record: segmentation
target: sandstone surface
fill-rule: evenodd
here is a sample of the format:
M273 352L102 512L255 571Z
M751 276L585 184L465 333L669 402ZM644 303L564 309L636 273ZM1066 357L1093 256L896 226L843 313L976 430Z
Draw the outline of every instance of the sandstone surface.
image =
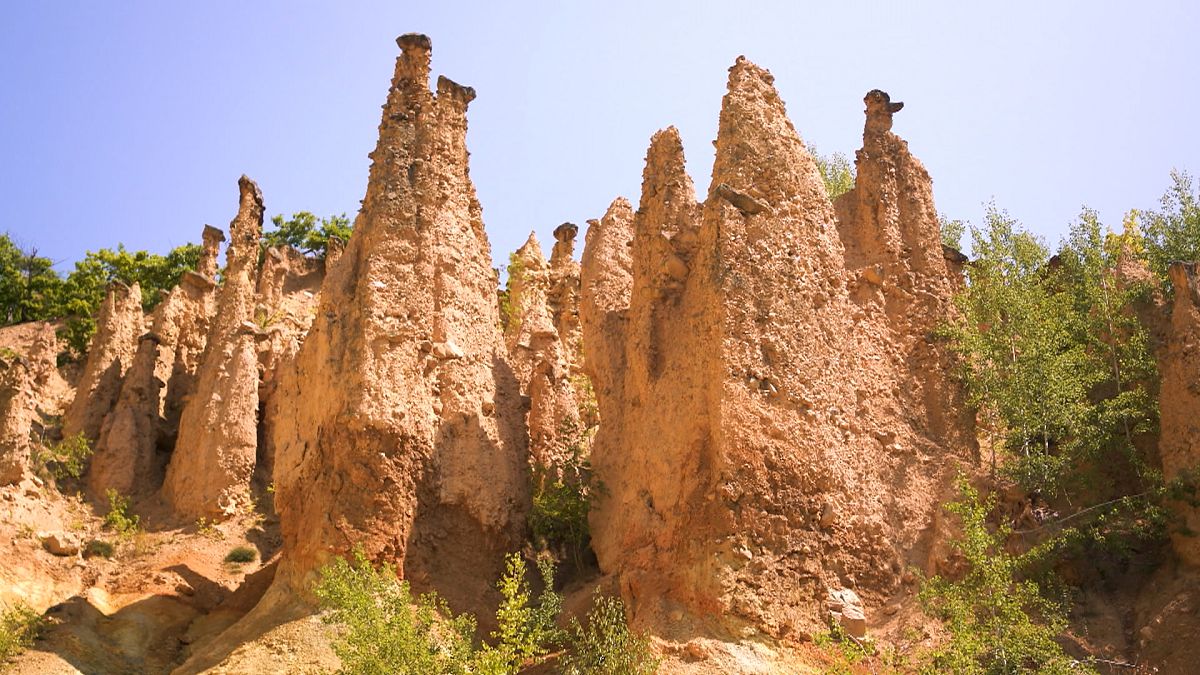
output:
M144 330L141 292L138 283L128 286L120 282L112 282L98 312L96 331L90 343L85 366L77 384L75 397L63 418L63 435L67 437L82 433L92 444L97 440L104 420L117 402L125 373L132 363L137 348L138 338Z
M227 261L205 350L197 373L195 388L182 411L178 436L163 485L163 495L177 513L190 519L202 517L227 517L250 504L248 489L256 458L259 376L255 334L246 324L252 325L263 212L262 196L256 184L244 175L239 181L239 210L230 227L230 244L226 252Z
M303 580L330 556L360 545L372 559L393 561L418 588L436 588L456 608L477 608L489 594L503 555L520 545L528 500L521 412L516 378L505 363L488 242L466 162L466 110L474 91L439 77L436 95L428 90L430 42L425 36L405 34L384 111L363 206L347 248L326 275L315 320L292 367L281 375L278 423L273 435L276 449L276 506L282 522L284 550L277 584L303 589Z
M593 543L602 570L619 575L623 593L644 620L669 632L681 627L667 618L682 612L714 630L778 636L811 634L828 620L822 601L833 592L856 590L868 608L903 594L902 569L930 566L939 505L948 494L956 466L972 462L970 430L955 419L926 423L932 407L954 400L943 373L913 371L914 364L945 361L923 331L938 320L931 308L944 309L950 293L935 219L929 232L924 201L915 216L891 203L885 180L918 182L929 179L895 145L871 149L882 130L870 102L861 165L874 159L902 166L902 178L868 168L860 173L853 200L885 215L875 220L902 231L910 251L899 245L874 257L851 255L852 264L909 264L923 276L895 285L918 300L905 302L907 318L890 315L883 299L853 298L856 269L850 268L836 217L815 164L786 116L769 73L741 58L732 68L720 120L712 182L703 205L696 204L676 131L656 133L647 156L642 198L630 236L602 220L589 231L581 275L585 365L594 378L602 422L592 451L596 474L610 492L591 511ZM903 390L914 382L924 385L911 396Z

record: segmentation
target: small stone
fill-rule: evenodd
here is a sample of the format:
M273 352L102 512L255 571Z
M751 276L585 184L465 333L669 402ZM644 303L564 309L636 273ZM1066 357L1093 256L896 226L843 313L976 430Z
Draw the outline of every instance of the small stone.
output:
M77 536L69 533L57 532L40 532L38 536L44 548L53 555L60 556L72 556L78 554L80 549L80 541Z
M462 358L464 354L461 349L451 340L446 342L439 342L433 345L433 355L440 360L449 360Z

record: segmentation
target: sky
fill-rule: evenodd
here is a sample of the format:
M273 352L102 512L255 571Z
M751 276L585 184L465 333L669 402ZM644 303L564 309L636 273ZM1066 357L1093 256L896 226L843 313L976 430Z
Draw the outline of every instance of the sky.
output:
M471 166L495 258L499 264L535 230L548 251L555 225L598 218L616 195L637 201L645 152L652 133L668 125L678 126L700 197L708 188L719 110L729 67L739 54L772 71L790 117L805 141L823 153L852 154L861 145L863 94L878 87L907 104L893 126L933 175L936 204L946 216L979 223L990 200L1055 245L1085 204L1116 229L1127 209L1156 207L1173 168L1200 175L1200 59L1196 52L1200 7L1198 2L665 2L352 2L208 0L201 3L8 0L0 8L0 229L55 261L63 274L88 250L123 244L160 253L198 238L206 222L226 229L237 208L237 179L243 172L259 182L269 215L307 210L321 215L356 212L365 191L368 165L402 32L425 32L433 41L433 71L477 90L469 111Z

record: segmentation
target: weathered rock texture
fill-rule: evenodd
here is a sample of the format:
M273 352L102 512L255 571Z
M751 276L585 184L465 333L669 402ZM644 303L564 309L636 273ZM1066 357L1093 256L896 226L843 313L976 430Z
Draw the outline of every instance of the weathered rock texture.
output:
M215 279L219 270L218 261L220 246L226 240L224 232L210 225L206 225L202 233L202 253L195 272L210 279Z
M280 373L290 368L314 319L321 284L330 261L327 255L324 265L316 258L308 258L289 245L267 250L259 277L255 319L260 379L259 399L261 408L257 464L259 474L269 481L274 467L274 431L278 418L277 396Z
M63 435L69 437L81 432L93 444L97 439L104 419L116 404L125 373L132 363L137 349L138 338L144 331L141 290L137 283L130 287L118 281L110 285L97 317L97 329L91 341L85 366L77 385L75 397L63 418Z
M240 201L238 213L231 223L223 283L218 292L215 315L197 376L195 389L185 407L180 420L179 434L163 486L163 494L176 512L188 518L228 516L249 505L248 489L256 458L259 373L253 320L256 278L263 213L262 195L256 184L244 175L239 181Z
M467 163L465 112L474 91L439 77L436 96L428 90L430 43L423 35L404 35L397 41L402 51L384 110L363 207L350 242L323 284L318 314L292 369L281 377L276 445L276 503L284 538L284 555L276 582L302 588L306 575L331 556L360 544L373 559L395 561L418 588L436 588L457 608L480 608L498 572L503 554L519 546L528 501L517 382L505 366L489 249Z
M1165 480L1175 480L1183 471L1195 471L1200 464L1200 397L1196 384L1200 379L1200 281L1196 262L1176 262L1169 267L1169 274L1174 292L1174 298L1164 357L1160 361L1161 382L1160 399L1160 436L1159 447ZM1200 532L1200 509L1181 504L1179 508L1184 528L1174 528L1172 544L1179 557L1190 564L1200 566L1200 537L1190 533Z
M579 227L569 222L561 225L554 230L555 241L550 260L550 283L548 301L552 319L559 336L565 358L574 370L580 369L582 358L582 331L579 318L580 264L574 259L575 241Z
M166 385L161 400L162 425L159 434L161 443L166 447L173 447L177 437L181 415L187 401L195 389L197 372L204 354L216 309L216 283L211 277L189 272L183 275L180 282L157 307L153 331L160 339L154 375Z
M508 315L504 328L504 338L509 357L508 361L525 392L536 358L534 342L547 339L549 333L557 337L549 312L550 269L535 234L531 232L526 242L511 255L506 287Z
M155 490L158 486L156 453L159 431L160 409L160 390L164 383L156 376L155 371L161 338L153 330L141 336L133 362L125 376L115 408L105 419L88 471L88 484L93 496L103 496L108 489L115 489L122 494ZM155 311L154 326L161 324L162 311Z
M635 216L620 201L588 233L581 274L585 364L595 383L602 421L592 454L596 474L609 491L592 510L593 545L603 571L616 573L639 618L670 631L683 625L667 618L680 612L724 630L785 636L816 630L825 624L824 600L852 588L869 609L902 592L902 570L909 565L931 566L937 507L948 493L958 462L974 461L969 433L954 420L926 422L951 397L942 374L913 371L917 363L940 365L922 331L938 319L924 315L949 295L936 219L928 239L925 207L896 209L885 182L909 182L929 195L928 177L894 145L870 150L879 119L870 107L861 164L873 160L902 167L900 178L886 173L886 167L860 169L854 201L872 206L873 221L908 232L908 245L861 257L920 270L922 277L905 282L907 318L892 316L879 298L858 299L836 218L815 164L787 117L769 73L740 58L732 69L720 119L716 158L707 200L698 206L674 129L655 134L647 156L641 203ZM926 277L940 280L933 290L921 285ZM857 228L866 217L851 213Z
M18 355L0 355L0 486L16 483L29 473L31 440L30 435L35 405L34 376L25 359Z

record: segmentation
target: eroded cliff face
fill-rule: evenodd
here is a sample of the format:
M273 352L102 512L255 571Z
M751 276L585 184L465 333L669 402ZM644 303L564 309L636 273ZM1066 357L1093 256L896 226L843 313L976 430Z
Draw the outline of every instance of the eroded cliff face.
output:
M1177 262L1170 265L1169 274L1174 292L1174 297L1164 354L1160 360L1161 383L1160 396L1160 435L1159 448L1165 481L1173 481L1186 471L1194 471L1200 464L1200 424L1196 415L1200 408L1200 393L1196 389L1196 383L1200 378L1200 278L1196 262ZM1172 544L1179 558L1194 566L1200 565L1200 538L1187 532L1200 532L1200 510L1180 503L1179 512L1184 528L1172 528Z
M110 285L98 313L96 331L91 341L85 366L77 384L75 397L63 418L63 435L67 438L81 432L92 444L98 439L104 419L116 404L125 373L132 364L138 343L138 337L144 332L141 289L136 283L131 287L118 281Z
M311 572L330 557L360 544L372 559L393 561L418 588L436 588L457 608L476 608L487 597L504 553L519 547L528 500L518 384L505 363L488 242L468 170L465 113L474 91L439 77L436 96L428 88L430 41L422 35L405 35L382 120L363 208L347 248L325 278L317 316L292 368L281 376L278 424L273 435L276 449L276 502L285 541L278 581L302 589Z
M930 566L937 507L948 493L957 462L971 462L970 433L954 420L935 428L924 421L931 405L951 396L939 371L917 395L902 390L928 376L914 369L913 353L937 352L922 327L934 324L928 288L909 281L905 290L918 297L903 320L886 312L886 303L857 303L837 221L817 168L788 119L768 72L740 58L733 67L721 114L712 182L705 203L697 206L676 131L656 133L647 156L642 199L629 237L612 213L589 230L581 274L585 364L595 381L602 422L593 448L593 465L609 493L595 504L590 521L601 570L614 573L642 621L687 633L680 617L740 636L760 631L779 637L813 632L827 621L825 606L854 589L873 607L906 594L901 574L907 565ZM856 198L895 225L917 229L880 182L894 179L884 167L860 172ZM934 215L931 244L923 231L886 261L919 257L922 276L938 280L937 294L948 299L949 287ZM883 162L906 162L894 146L875 150ZM876 120L870 108L864 146L873 147ZM926 347L896 350L915 341ZM923 176L910 166L913 182Z
M223 283L217 293L216 309L196 378L195 388L187 401L180 418L179 433L163 485L163 496L177 513L190 519L227 517L250 505L248 489L256 458L259 375L254 318L256 280L263 213L262 195L255 183L244 175L239 181L239 210L230 227L230 240Z

